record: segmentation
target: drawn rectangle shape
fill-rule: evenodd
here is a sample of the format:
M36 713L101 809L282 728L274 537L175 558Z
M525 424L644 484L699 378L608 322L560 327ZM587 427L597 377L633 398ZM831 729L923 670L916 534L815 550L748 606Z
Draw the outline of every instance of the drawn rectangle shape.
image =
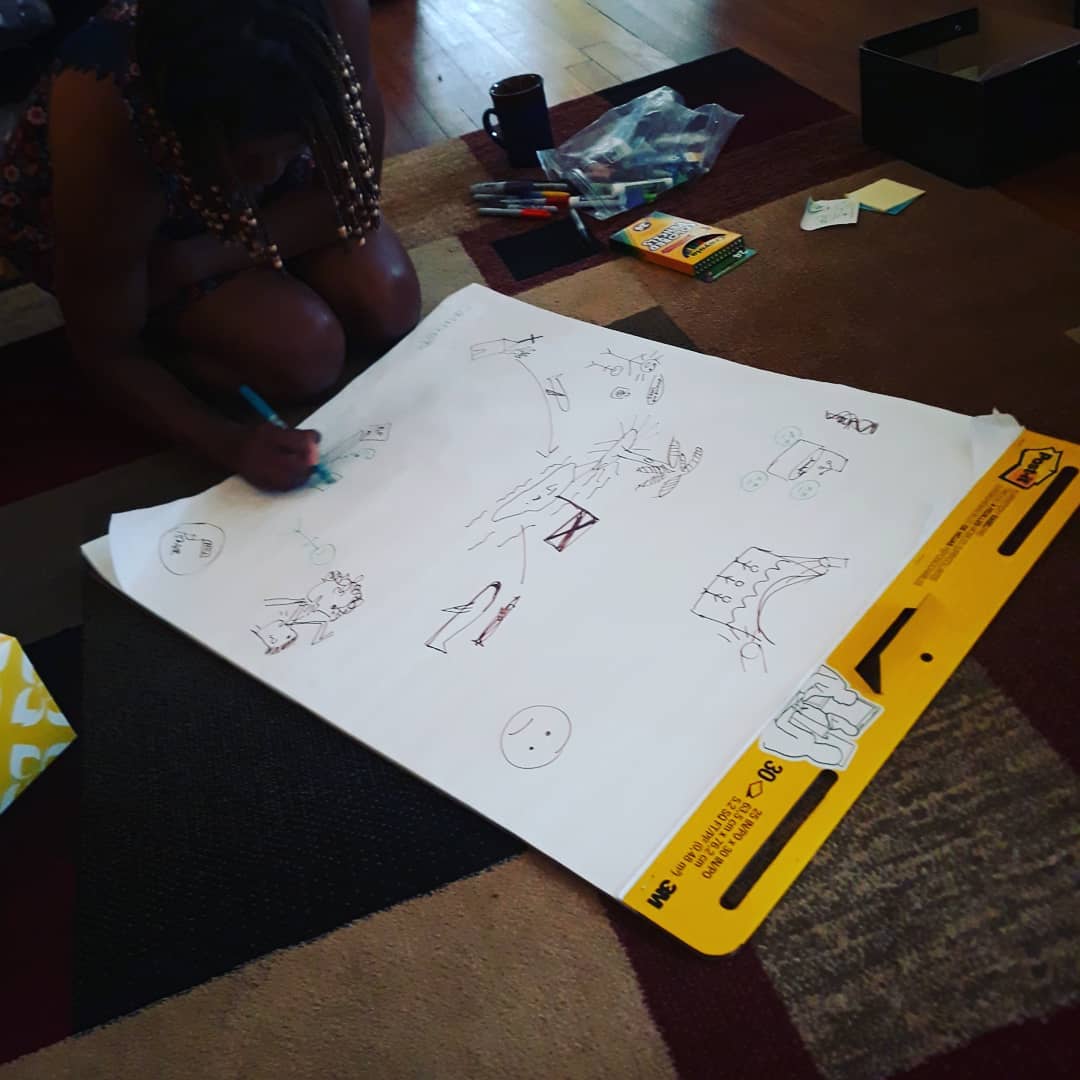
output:
M560 552L565 551L569 545L579 538L582 533L596 524L599 519L588 510L566 499L559 499L574 509L571 516L549 535L544 537L544 541Z

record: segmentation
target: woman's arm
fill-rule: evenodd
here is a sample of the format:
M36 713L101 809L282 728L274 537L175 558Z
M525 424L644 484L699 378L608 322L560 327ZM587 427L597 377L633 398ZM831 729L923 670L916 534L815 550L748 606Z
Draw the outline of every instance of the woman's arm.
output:
M113 83L82 72L67 71L55 78L50 107L50 154L53 171L53 206L56 234L56 285L75 358L94 380L124 407L175 440L224 461L232 428L211 413L159 365L147 359L140 339L148 316L147 259L165 206L163 197L131 134L124 104Z
M133 137L126 108L114 84L86 73L67 71L55 78L50 107L50 153L53 175L57 292L75 358L98 388L132 417L190 450L267 487L293 487L307 476L311 463L288 460L290 454L269 452L269 443L277 439L254 429L260 442L253 446L253 431L213 413L144 350L142 339L149 308L147 261L164 207L163 196ZM309 436L284 430L277 435L303 441L306 459Z

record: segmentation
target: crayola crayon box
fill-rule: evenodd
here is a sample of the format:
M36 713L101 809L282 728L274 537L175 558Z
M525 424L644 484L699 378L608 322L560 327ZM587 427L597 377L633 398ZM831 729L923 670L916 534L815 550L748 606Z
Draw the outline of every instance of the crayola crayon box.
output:
M740 233L659 212L654 212L612 235L611 244L615 249L627 251L640 258L706 281L713 281L757 253L746 245L745 239Z

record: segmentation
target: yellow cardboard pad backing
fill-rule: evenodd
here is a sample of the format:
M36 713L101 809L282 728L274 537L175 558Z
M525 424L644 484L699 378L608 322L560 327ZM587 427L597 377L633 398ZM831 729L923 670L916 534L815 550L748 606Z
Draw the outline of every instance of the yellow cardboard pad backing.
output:
M1025 431L962 501L834 651L710 793L622 900L701 952L716 955L730 952L745 942L785 892L959 664L987 625L1080 503L1080 446Z

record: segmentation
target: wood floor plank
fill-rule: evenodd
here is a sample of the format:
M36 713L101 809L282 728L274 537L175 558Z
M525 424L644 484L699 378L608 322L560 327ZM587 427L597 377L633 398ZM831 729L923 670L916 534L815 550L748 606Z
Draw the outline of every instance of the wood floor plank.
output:
M372 19L373 61L377 78L387 110L387 153L397 153L434 143L446 137L446 133L423 103L416 91L416 72L418 66L425 63L430 50L430 42L421 34L417 23L415 7L411 4L381 4L376 6ZM380 43L394 41L394 48L380 48Z
M581 96L589 92L589 88L575 79L567 69L585 60L585 55L575 46L538 20L532 10L532 0L524 4L519 0L464 0L470 17L485 24L504 47L518 58L518 65L503 74L527 71L534 71L544 76L548 103L554 104ZM439 0L444 3L456 0Z
M528 37L528 25L515 26L511 32L505 32L510 16L491 5L465 5L456 0L425 0L425 18L431 30L452 49L455 59L477 83L486 88L509 75L535 71L543 75L548 104L555 104L578 97L588 92L588 88L567 71L571 64L583 61L584 56L564 42L560 48L550 42L540 44Z
M619 45L638 40L631 34L600 11L588 0L547 0L534 3L532 9L536 19L552 29L578 49L604 41Z
M652 16L631 5L625 0L589 0L592 5L628 32L677 63L688 62L715 50L683 34L677 24L665 18L663 8L660 4L654 6Z
M612 38L605 39L604 43L609 44L631 58L637 59L643 64L653 70L659 70L671 67L684 62L675 60L645 42L630 35L624 35L617 40ZM701 54L707 55L714 50L710 48Z
M424 98L436 96L426 85L430 77L438 85L441 51L437 43L424 33L417 12L417 6L409 0L388 0L373 6L371 30L373 62L387 108L387 146L396 152L435 142L471 127L453 108L452 103L441 94L439 104L429 110Z
M387 142L389 147L393 135L403 148L392 152L398 152L432 144L446 137L443 130L413 90L411 76L404 76L391 61L376 61L375 68L387 113Z
M485 88L475 82L463 71L450 52L428 33L423 24L419 22L417 32L417 47L414 51L414 83L416 95L447 137L461 135L480 127L480 116L485 106L486 95Z
M504 43L473 18L459 3L444 4L434 0L426 0L424 7L425 28L454 56L456 61L477 85L486 88L499 79L521 68L521 61L505 47Z
M411 0L386 0L372 6L371 26L372 50L374 59L393 59L404 69L414 73L418 70L423 60L437 49L438 45L424 29L421 4Z
M576 79L594 91L600 91L616 85L621 81L619 77L595 61L590 59L573 66L569 69Z
M659 61L648 63L638 57L633 57L607 42L602 43L585 48L588 58L615 74L622 81L628 81L665 70L672 65L666 58L657 54Z
M662 56L671 66L674 61L628 31L596 8L587 0L548 0L540 3L531 0L536 19L547 25L556 28L562 37L582 50L588 46L606 42L633 56L647 51Z
M485 25L508 49L539 68L563 66L580 61L583 57L580 51L538 20L532 9L532 3L519 0L438 0L443 3L451 3L459 6L477 21Z

